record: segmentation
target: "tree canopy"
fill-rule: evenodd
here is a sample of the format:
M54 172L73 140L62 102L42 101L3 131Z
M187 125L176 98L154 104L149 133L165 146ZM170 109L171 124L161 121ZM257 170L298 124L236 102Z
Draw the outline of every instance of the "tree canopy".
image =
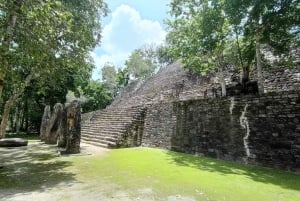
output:
M73 89L80 83L89 78L93 67L92 61L89 55L91 50L100 42L101 34L101 27L100 20L107 12L107 5L101 0L89 0L85 1L73 0L50 0L46 1L30 0L27 1L19 0L8 1L0 0L0 33L3 37L0 38L0 98L5 106L3 107L0 138L3 134L5 129L9 112L12 106L22 94L26 88L34 82L40 86L39 93L45 93L48 85L59 88L64 85L64 88ZM3 91L8 95L8 99L2 96Z
M263 93L262 63L261 44L267 45L272 47L273 53L279 55L288 55L293 45L299 45L299 36L300 24L299 20L300 4L299 0L277 0L263 1L253 0L249 1L231 0L212 0L208 1L200 0L190 0L184 1L176 0L172 0L170 4L170 11L171 17L167 22L169 29L167 37L167 44L169 48L169 53L176 59L180 59L185 67L203 72L210 71L220 71L223 65L229 62L243 70L244 80L248 80L250 67L255 61L258 74L259 91Z
M146 78L152 75L157 67L157 63L156 50L154 46L148 45L146 45L142 47L133 51L126 62L125 63L126 68L128 69L128 73L135 78Z

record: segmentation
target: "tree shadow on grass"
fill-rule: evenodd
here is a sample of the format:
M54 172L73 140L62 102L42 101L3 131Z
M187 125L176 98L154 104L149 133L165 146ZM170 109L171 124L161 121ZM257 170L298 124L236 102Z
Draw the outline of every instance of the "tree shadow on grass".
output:
M54 146L43 145L40 143L32 144L27 147L7 148L0 148L0 166L2 166L0 170L0 189L8 192L29 193L27 192L37 191L42 192L59 184L64 182L68 182L75 183L75 174L71 173L65 171L64 168L71 166L72 162L60 160L58 159L58 155ZM6 194L6 199L14 195ZM1 198L5 200L5 195Z
M170 162L174 163L177 165L187 167L196 168L203 171L216 172L219 174L228 175L226 174L242 175L257 182L268 183L282 187L287 189L291 189L295 190L300 191L300 174L297 174L283 171L270 168L261 167L252 165L246 165L215 159L204 157L200 157L188 154L181 153L177 152L169 151L167 153L169 157Z

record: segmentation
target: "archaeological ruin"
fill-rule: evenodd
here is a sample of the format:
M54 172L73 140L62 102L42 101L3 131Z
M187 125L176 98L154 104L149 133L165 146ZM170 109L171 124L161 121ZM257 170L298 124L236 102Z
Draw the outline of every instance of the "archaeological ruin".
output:
M293 69L276 68L264 72L264 95L259 95L255 93L243 94L235 91L236 84L234 77L238 76L234 71L226 74L226 85L230 93L225 97L221 97L221 90L220 85L214 75L200 76L182 69L181 65L177 62L162 69L154 76L144 81L135 81L129 84L106 109L92 112L83 115L83 124L81 130L81 138L84 142L103 147L112 148L142 146L163 148L171 150L243 163L273 167L290 171L300 172L300 67ZM256 79L253 73L251 81Z
M79 101L76 100L64 105L60 103L56 103L51 114L51 109L48 105L45 107L40 130L40 137L41 141L43 141L47 144L58 145L61 153L71 154L75 154L80 153L81 128L81 105Z

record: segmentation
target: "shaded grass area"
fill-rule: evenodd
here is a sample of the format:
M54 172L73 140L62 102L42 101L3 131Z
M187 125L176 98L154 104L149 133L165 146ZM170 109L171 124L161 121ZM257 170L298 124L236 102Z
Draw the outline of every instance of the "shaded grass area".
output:
M30 147L10 149L0 148L0 164L4 164L4 168L0 169L0 190L25 193L36 192L42 193L50 191L59 195L51 200L73 200L81 195L87 196L76 200L145 200L149 201L182 200L203 200L252 201L262 200L267 201L300 201L300 175L267 168L248 166L206 158L200 157L158 149L144 148L118 149L95 155L84 154L68 157L57 157L55 146L47 146L40 143L31 143ZM5 200L16 197L8 194L1 198ZM72 184L76 184L73 189Z
M37 133L26 133L20 132L22 133L7 133L5 136L5 138L21 138L29 140L39 140L40 138L39 139L39 134Z
M85 169L85 173L80 176L82 180L87 180L101 178L109 182L117 184L129 192L138 192L138 189L152 188L152 192L153 200L167 200L168 196L173 195L179 195L188 197L192 197L196 200L226 200L235 201L280 200L300 201L300 175L277 170L237 164L179 153L162 150L146 148L136 148L134 149L124 149L114 150L110 152L109 156L88 161L83 162L79 158L74 161L78 168Z
M8 192L11 190L17 191L23 193L34 191L38 191L42 192L62 182L69 181L74 181L74 174L72 173L63 171L63 169L67 167L72 165L72 162L68 161L57 160L56 147L44 145L39 142L33 142L27 147L5 148L0 148L0 190L7 190Z

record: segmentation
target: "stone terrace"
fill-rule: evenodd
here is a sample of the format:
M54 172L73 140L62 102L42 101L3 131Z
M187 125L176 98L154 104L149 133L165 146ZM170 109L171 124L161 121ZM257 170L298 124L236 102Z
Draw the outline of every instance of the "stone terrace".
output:
M220 85L217 78L212 74L206 76L202 76L198 74L194 74L183 69L180 62L175 63L163 68L156 74L145 81L135 81L129 84L115 99L109 107L128 107L140 105L146 105L161 102L179 101L197 99L212 98L221 96L221 92ZM263 72L263 76L265 80L264 87L265 92L296 91L300 90L300 65L294 69L273 68ZM225 76L226 85L235 84L233 80L235 79L239 79L239 74L233 71L229 71ZM250 74L251 80L256 80L256 74Z
M214 79L207 76L197 76L187 72L183 70L181 64L178 62L175 63L161 69L158 73L144 81L135 81L129 84L129 86L122 91L115 99L109 107L128 107L132 106L149 104L157 102L166 101L172 101L179 98L181 99L185 99L189 97L202 97L205 92L206 91L211 88L219 88L219 84L214 83Z
M121 108L113 109L113 108L102 110L95 111L91 116L90 119L86 119L82 127L81 132L81 138L84 142L106 148L115 148L125 146L137 146L141 144L141 137L138 137L141 131L139 126L143 124L143 116L144 109L140 107L131 107L129 108ZM131 140L134 139L134 141Z
M129 84L115 99L106 109L97 111L83 115L83 119L89 119L83 124L82 131L82 140L89 143L103 147L107 147L111 148L136 146L141 144L141 138L143 134L145 116L147 115L147 109L154 104L161 103L166 103L170 102L212 98L220 96L220 85L217 80L213 75L201 76L186 71L182 69L181 64L177 62L161 69L157 74L144 81L135 81ZM295 69L274 69L264 73L265 83L265 92L296 91L300 91L300 65ZM226 84L232 84L232 77L237 77L238 75L231 72L226 75ZM255 81L255 75L251 77Z

